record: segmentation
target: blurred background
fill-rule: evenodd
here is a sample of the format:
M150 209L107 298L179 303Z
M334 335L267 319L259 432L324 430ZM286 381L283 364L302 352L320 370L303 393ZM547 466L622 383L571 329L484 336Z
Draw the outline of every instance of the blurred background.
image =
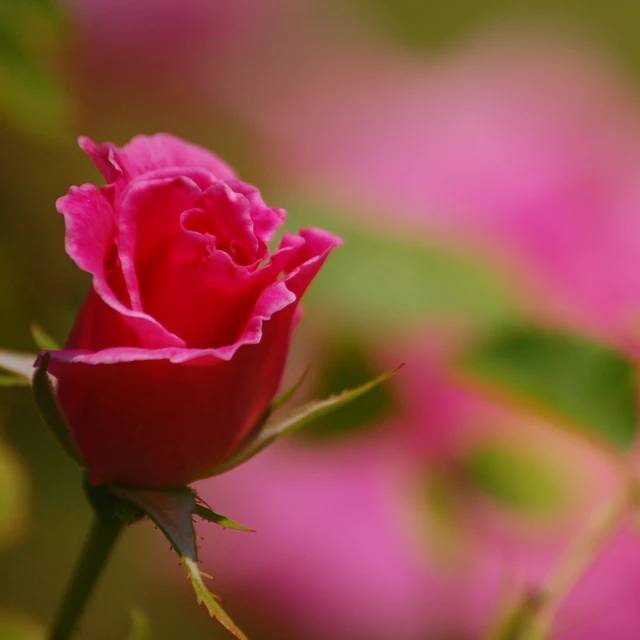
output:
M64 254L64 227L53 203L72 185L102 180L75 143L79 134L123 144L136 133L170 132L213 150L233 165L243 179L260 187L268 204L288 209L288 229L309 225L327 228L346 238L308 294L291 361L291 379L308 365L312 373L301 395L320 398L403 362L408 364L392 382L227 475L200 483L199 490L214 509L257 531L249 534L200 524L202 568L215 576L209 585L253 640L479 640L498 628L512 607L539 592L556 562L597 511L619 491L618 450L633 457L636 428L635 368L640 332L640 43L637 34L640 10L627 0L482 1L344 0L4 0L0 13L0 347L35 352L28 325L34 320L63 343L91 281ZM77 471L40 425L29 390L1 388L0 393L0 638L34 639L53 612L90 522ZM93 640L127 638L133 609L145 612L154 640L228 637L196 603L173 552L148 522L128 531L95 595L78 637ZM617 533L561 606L552 636L564 640L632 640L640 636L640 544L631 523Z

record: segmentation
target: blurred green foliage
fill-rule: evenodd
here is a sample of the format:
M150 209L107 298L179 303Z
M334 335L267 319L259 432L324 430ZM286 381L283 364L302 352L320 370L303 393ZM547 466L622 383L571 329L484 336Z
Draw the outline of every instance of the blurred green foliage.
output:
M466 510L466 496L459 477L454 474L445 466L430 465L421 476L419 486L419 503L416 509L417 513L421 516L420 529L430 553L435 560L445 563L459 560L465 547L466 537L469 533Z
M132 630L128 640L150 640L152 639L150 624L148 618L142 611L138 609L131 610L132 626Z
M3 640L45 640L45 631L38 623L25 616L11 612L0 611L0 637Z
M30 508L30 484L21 458L0 436L0 551L4 550L13 543L25 532Z
M470 483L489 499L504 508L532 515L543 515L556 511L563 506L563 480L549 463L534 453L516 448L505 443L496 443L486 442L478 445L468 453L463 463L464 472Z
M461 358L460 365L465 372L510 394L530 406L584 434L597 437L621 449L628 449L636 441L638 421L636 402L637 377L634 363L620 353L604 345L593 342L581 336L529 326L518 326L491 333L486 339L475 345Z
M419 0L351 0L352 4L370 18L383 32L393 34L398 44L419 51L430 51L454 44L463 38L472 35L481 28L510 23L539 24L563 28L574 34L585 36L606 48L636 71L640 73L640 41L637 36L639 9L637 3L626 0L613 0L606 2L599 0L495 0L454 0L444 3Z
M69 37L62 8L53 0L8 0L0 4L0 113L21 128L42 135L58 137L69 127L70 96L64 91L60 77L55 73L54 60L60 54L63 41Z
M338 249L327 262L320 277L313 284L308 293L308 304L322 312L321 307L337 314L343 326L356 329L362 337L385 334L411 326L440 322L463 327L489 326L518 314L517 297L500 274L472 253L424 239L414 240L408 235L394 235L392 230L382 231L380 227L358 223L356 216L316 205L293 203L289 208L288 227L313 226L327 228L344 239L345 247Z
M380 373L380 366L372 361L369 346L352 337L338 335L333 337L327 336L327 342L319 352L320 360L314 363L313 372L316 377L316 395L321 398L326 397L340 389L354 388L364 382L373 378ZM300 432L300 437L315 441L329 439L338 436L358 434L378 425L400 409L399 402L394 393L394 380L389 383L379 385L363 396L327 415L320 417Z

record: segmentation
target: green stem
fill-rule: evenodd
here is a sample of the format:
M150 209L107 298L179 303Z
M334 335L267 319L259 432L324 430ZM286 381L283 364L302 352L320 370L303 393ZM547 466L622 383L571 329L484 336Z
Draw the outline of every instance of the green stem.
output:
M616 466L620 476L620 484L614 497L606 502L599 511L592 515L580 534L567 549L550 574L545 584L539 589L525 591L504 607L495 623L488 631L485 640L549 640L556 615L564 601L611 538L621 527L633 510L637 494L635 479L625 459L618 458Z
M104 568L112 550L125 524L120 518L114 516L113 512L103 513L96 511L93 523L72 577L53 622L47 640L69 640L85 608L94 587Z
M620 528L630 514L634 497L634 485L626 479L618 496L606 504L601 512L597 513L586 526L581 536L567 550L550 576L546 585L542 590L540 603L536 610L527 633L522 636L522 640L537 640L549 638L553 621L558 610L566 598L604 547Z

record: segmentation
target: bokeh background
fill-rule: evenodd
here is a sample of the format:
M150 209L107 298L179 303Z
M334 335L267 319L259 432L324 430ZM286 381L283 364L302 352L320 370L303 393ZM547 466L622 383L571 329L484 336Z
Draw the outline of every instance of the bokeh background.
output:
M267 203L289 210L288 227L323 226L346 238L310 291L291 359L291 379L308 364L311 374L301 395L314 397L354 385L403 361L407 366L391 383L225 476L201 483L199 489L214 509L257 530L248 534L200 524L202 564L231 614L254 640L477 640L488 636L508 608L545 584L551 569L601 505L611 501L621 483L605 441L631 448L635 430L634 370L640 327L640 9L627 0L421 2L414 0L5 0L0 5L0 347L34 352L29 326L34 320L62 343L90 283L64 254L64 228L53 202L72 185L101 179L74 142L79 134L123 144L135 134L167 131L210 148L230 162L243 179L260 187ZM70 574L91 517L80 490L80 474L40 425L28 389L0 388L0 638L38 638ZM133 609L145 612L154 640L228 637L197 605L169 546L148 522L128 531L94 597L79 636L88 640L127 638ZM640 637L640 542L631 523L616 533L561 607L552 636L564 640L630 640ZM533 388L563 411L545 412L509 392L518 367L496 384L489 361L466 367L478 342L506 330L505 346L534 369ZM542 351L534 333L542 328L572 336ZM566 428L566 410L587 429Z

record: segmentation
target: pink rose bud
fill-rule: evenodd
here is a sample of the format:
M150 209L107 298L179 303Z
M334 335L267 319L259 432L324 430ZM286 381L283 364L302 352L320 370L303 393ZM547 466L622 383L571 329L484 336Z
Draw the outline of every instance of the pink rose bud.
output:
M183 485L206 476L238 450L268 408L280 385L300 298L340 239L320 229L302 229L298 235L285 233L278 249L270 255L267 245L285 218L285 210L266 207L257 188L240 181L230 167L207 151L163 133L149 137L137 136L121 149L109 142L99 146L84 137L79 142L109 183L101 188L89 184L73 188L56 203L66 222L66 251L79 267L93 275L93 285L63 350L51 352L48 372L57 379L57 401L93 483L114 483L132 487L161 489Z

